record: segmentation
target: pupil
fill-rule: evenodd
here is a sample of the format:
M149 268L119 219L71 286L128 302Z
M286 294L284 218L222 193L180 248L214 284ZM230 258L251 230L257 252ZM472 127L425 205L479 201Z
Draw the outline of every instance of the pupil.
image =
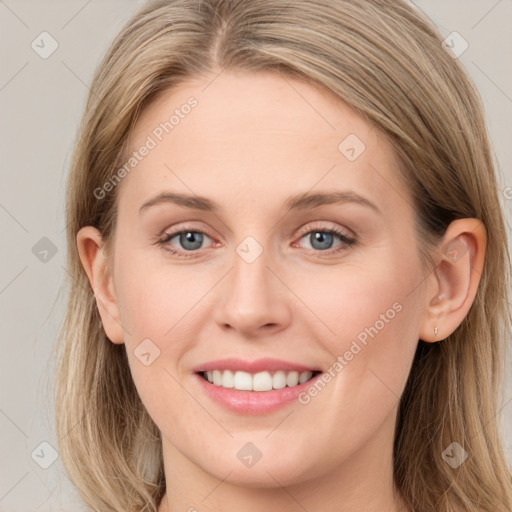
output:
M183 247L189 250L200 248L201 244L201 236L199 233L189 232L185 232L185 233L181 235L180 243L181 243ZM185 245L188 243L192 243L192 247ZM197 236L198 240L195 241L195 246L194 244L194 240Z
M314 235L314 242L318 241L320 242L324 241L324 245L320 247L314 247L314 243L311 245L315 248L324 249L329 248L330 244L330 243L325 244L325 238L329 242L333 241L331 240L333 235L326 233L316 232Z

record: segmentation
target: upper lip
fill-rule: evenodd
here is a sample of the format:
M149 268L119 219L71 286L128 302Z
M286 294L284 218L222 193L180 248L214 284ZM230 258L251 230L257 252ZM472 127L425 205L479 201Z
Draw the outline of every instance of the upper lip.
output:
M305 372L306 371L320 371L319 369L296 363L272 358L264 358L252 361L248 361L236 358L226 358L207 362L194 368L193 372L197 373L215 370L221 370L244 371L250 373L255 373L265 371L275 371L279 370Z

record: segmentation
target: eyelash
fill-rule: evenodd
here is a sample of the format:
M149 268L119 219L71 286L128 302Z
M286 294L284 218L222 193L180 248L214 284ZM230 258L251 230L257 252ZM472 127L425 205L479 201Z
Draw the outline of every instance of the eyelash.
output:
M315 232L319 232L337 236L343 242L339 247L322 251L314 249L307 249L308 253L325 254L334 254L350 248L356 243L356 239L350 238L345 234L339 230L333 227L327 228L324 226L320 226L316 226L308 227L308 229L301 232L299 239L303 239L305 235ZM197 256L193 255L200 250L188 251L182 251L171 248L168 244L169 241L177 235L189 232L202 234L210 238L208 234L200 230L190 227L185 226L178 230L170 233L164 233L163 236L157 238L156 243L170 253L183 259L193 258Z

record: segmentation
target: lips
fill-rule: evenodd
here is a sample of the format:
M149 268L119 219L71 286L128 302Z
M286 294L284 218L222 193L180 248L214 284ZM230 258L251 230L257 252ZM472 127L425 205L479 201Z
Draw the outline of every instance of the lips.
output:
M217 370L220 371L229 370L233 372L240 371L253 374L261 372L275 372L280 370L286 372L296 371L300 373L307 372L318 372L322 370L316 367L308 366L288 361L271 358L264 358L252 361L246 361L236 358L228 358L211 361L200 365L191 370L195 373L200 373Z
M271 358L264 358L252 361L248 361L237 358L228 358L212 361L199 365L193 369L195 380L206 395L212 400L223 407L235 413L250 415L256 415L269 413L294 402L299 394L303 392L319 378L322 370L317 367L304 365L299 363Z
M292 406L297 400L298 396L302 393L306 392L309 386L314 386L317 380L323 375L319 373L305 382L291 387L287 386L282 388L259 392L254 390L244 390L230 389L220 386L214 384L205 379L202 373L193 374L194 380L197 385L199 390L214 403L233 413L245 415L256 415L269 414L287 406Z

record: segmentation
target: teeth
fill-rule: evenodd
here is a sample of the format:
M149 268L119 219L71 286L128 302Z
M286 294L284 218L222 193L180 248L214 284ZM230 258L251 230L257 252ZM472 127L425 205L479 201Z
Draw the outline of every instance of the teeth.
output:
M275 389L280 389L286 387L286 375L284 371L278 371L273 375L272 380L272 388Z
M299 384L301 384L305 382L311 378L312 374L311 372L304 372L299 375Z
M233 388L234 386L234 373L229 370L225 370L222 374L222 379L221 383L222 387L229 388Z
M220 371L216 370L214 370L213 373L213 383L218 386L220 386L222 382L222 375Z
M251 374L241 371L237 371L234 376L234 388L238 390L253 390L253 380Z
M233 388L237 390L254 391L268 391L274 389L281 389L287 386L292 387L310 380L314 373L310 371L301 372L293 371L286 372L280 370L272 373L267 371L260 372L253 374L242 371L233 372L229 370L212 370L214 371L203 372L203 374L210 383L226 388Z
M291 371L293 372L289 372L286 376L286 382L287 386L291 387L297 385L299 381L299 373L296 371Z

